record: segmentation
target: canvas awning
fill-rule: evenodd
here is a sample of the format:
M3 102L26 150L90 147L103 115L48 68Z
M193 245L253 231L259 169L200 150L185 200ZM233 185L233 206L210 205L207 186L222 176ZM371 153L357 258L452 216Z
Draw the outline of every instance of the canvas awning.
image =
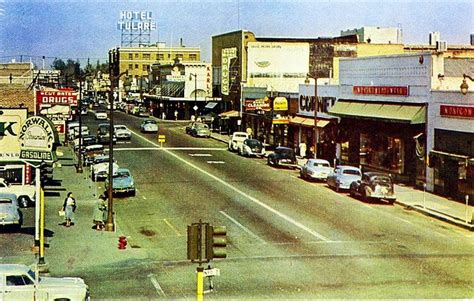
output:
M346 117L358 119L368 119L399 123L417 124L421 124L425 123L426 107L423 105L411 104L377 103L339 100L329 111L329 114L341 117Z
M210 102L206 104L205 108L209 109L213 109L217 104L217 102Z
M224 112L220 114L219 113L219 117L221 117L223 119L234 117L239 117L239 112L234 110L232 110L230 111Z
M314 127L314 118L306 118L298 116L296 116L290 119L290 124L295 124L303 126ZM317 126L321 128L325 127L331 121L318 119L317 122Z

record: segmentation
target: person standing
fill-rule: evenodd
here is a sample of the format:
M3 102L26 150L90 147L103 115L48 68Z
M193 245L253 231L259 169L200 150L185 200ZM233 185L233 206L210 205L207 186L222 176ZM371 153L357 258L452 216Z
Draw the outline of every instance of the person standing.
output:
M300 157L305 158L306 156L307 149L306 144L305 142L301 142L299 145L299 153Z
M97 205L94 210L93 219L94 225L95 223L96 230L101 230L103 229L105 224L107 207L106 202L105 203L106 198L103 194L99 197L100 199L97 203Z
M70 227L72 222L74 219L74 213L77 207L75 198L73 196L72 192L69 192L64 202L63 206L63 210L65 213L65 219L66 223L65 225L66 227Z

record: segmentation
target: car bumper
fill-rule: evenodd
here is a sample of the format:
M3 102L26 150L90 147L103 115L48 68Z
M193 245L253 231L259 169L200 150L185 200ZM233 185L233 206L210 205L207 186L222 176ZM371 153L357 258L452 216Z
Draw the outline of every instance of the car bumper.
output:
M113 188L113 192L116 193L128 193L135 192L135 188L133 187L130 187L126 188Z

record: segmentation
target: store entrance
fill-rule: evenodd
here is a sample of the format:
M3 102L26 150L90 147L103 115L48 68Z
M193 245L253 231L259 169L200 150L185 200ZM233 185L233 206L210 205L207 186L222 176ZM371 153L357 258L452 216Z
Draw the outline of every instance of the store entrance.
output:
M448 159L445 161L443 175L445 185L444 186L444 193L447 197L456 198L458 194L458 171L459 167L458 166L459 164L457 160L452 160Z

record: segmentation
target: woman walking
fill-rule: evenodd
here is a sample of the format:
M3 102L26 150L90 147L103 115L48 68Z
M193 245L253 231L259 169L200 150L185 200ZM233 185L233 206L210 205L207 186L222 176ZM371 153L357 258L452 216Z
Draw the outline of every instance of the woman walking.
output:
M66 223L65 225L66 227L70 227L72 222L74 218L74 214L76 207L76 202L73 196L72 192L70 192L68 193L63 205L63 209L65 213L65 219Z

